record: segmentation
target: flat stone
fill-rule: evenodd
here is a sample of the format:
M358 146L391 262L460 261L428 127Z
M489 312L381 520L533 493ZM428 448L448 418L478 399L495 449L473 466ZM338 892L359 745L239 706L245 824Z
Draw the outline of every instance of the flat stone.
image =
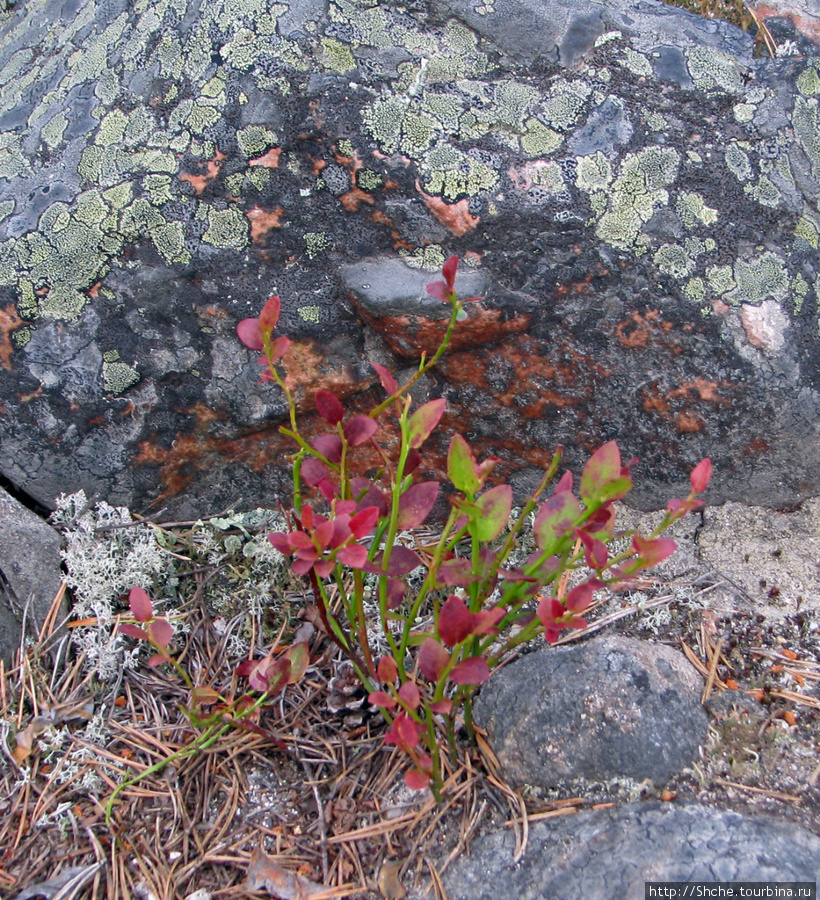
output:
M601 781L625 777L640 782L650 779L658 788L692 762L706 733L708 718L699 701L703 682L681 653L668 647L616 635L596 638L579 646L546 648L529 654L495 673L476 699L474 713L477 724L488 731L488 742L501 763L503 777L514 785L547 788L578 779Z
M662 804L655 802L632 804L615 809L591 811L530 824L527 850L521 862L513 863L515 839L511 828L490 833L472 842L470 856L460 856L442 878L450 900L494 900L501 895L519 900L576 900L581 897L614 900L643 900L645 881L719 882L746 881L775 882L814 882L820 879L820 838L803 828L767 817L755 817L697 805Z
M61 586L62 580L60 549L61 541L59 534L38 516L26 508L4 490L0 489L0 656L8 662L19 645L21 630L20 611L28 607L28 624L34 631L42 624Z

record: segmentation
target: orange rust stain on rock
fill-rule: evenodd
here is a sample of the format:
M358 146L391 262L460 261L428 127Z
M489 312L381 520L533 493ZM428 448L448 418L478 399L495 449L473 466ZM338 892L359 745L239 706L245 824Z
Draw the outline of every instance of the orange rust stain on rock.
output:
M356 186L349 191L341 195L339 199L344 209L349 212L354 212L358 210L362 202L372 205L374 204L374 198L369 194Z
M246 212L246 216L250 219L251 225L250 232L253 243L261 243L263 238L270 230L282 228L281 218L284 214L283 208L279 206L275 207L272 211L268 211L256 206Z
M249 161L249 166L259 166L267 168L278 168L280 156L282 152L282 148L272 148L263 155Z
M24 323L17 313L16 307L12 304L7 304L4 309L0 309L0 365L7 370L12 370L11 357L14 349L11 340L10 336L12 332L21 327Z
M684 382L670 390L662 392L656 384L642 391L642 407L648 413L654 413L675 426L680 433L697 433L705 427L705 421L698 413L692 410L691 405L700 401L721 407L731 406L731 399L724 393L730 388L726 382L719 384L699 376L692 381Z
M374 378L363 382L357 379L349 365L341 365L326 354L312 341L293 341L283 357L285 373L285 384L293 394L298 407L303 412L315 409L315 393L321 389L327 390L342 399L369 386Z
M406 359L417 359L422 352L433 353L439 346L446 330L446 321L412 316L392 316L376 317L361 308L354 300L353 305L362 320L381 335L396 355ZM450 346L451 352L498 342L512 334L525 332L530 325L531 315L521 313L505 321L500 310L486 309L476 302L465 306L467 320L460 323L453 336Z
M615 328L615 333L621 343L626 347L634 349L647 347L659 331L667 335L672 328L672 322L663 321L659 310L649 310L643 315L636 311L632 312L629 318L619 323Z
M446 202L443 198L428 194L422 190L420 183L417 178L416 187L425 205L440 223L450 230L453 235L460 237L476 227L480 223L480 218L472 216L469 211L469 201L465 198L452 204Z
M206 164L206 172L202 175L195 175L187 173L183 173L179 176L181 181L185 181L191 184L198 195L202 193L209 182L215 179L219 173L222 163L227 157L217 149L214 158Z
M680 433L696 433L702 430L706 426L701 418L695 414L690 412L680 412L676 418L676 425Z

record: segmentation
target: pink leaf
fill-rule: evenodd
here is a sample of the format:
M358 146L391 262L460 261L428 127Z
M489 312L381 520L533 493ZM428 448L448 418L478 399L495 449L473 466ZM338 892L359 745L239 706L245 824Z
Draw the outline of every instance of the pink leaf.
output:
M398 608L404 599L407 587L403 579L399 578L388 578L386 587L387 589L387 603L389 609L394 610Z
M452 701L449 699L443 699L443 700L432 703L428 706L433 713L443 715L448 715L452 709Z
M443 302L449 302L449 293L447 284L443 281L437 281L426 285L426 292Z
M383 557L380 552L375 561L362 568L373 574L386 574L392 576L401 576L406 575L422 564L420 558L411 550L401 545L393 545L387 570L383 570Z
M281 311L281 302L279 297L275 295L268 299L259 316L259 325L262 335L268 338L278 323Z
M430 781L430 775L416 768L411 768L406 771L404 775L404 780L408 789L413 790L422 790L426 788Z
M421 482L410 487L402 494L399 501L398 522L399 529L411 529L422 524L432 509L438 496L439 486L438 482Z
M593 597L594 591L604 587L603 583L596 579L592 579L587 582L581 584L570 590L566 598L566 609L574 613L580 613L585 611L593 601Z
M473 574L471 561L464 559L451 559L440 564L437 573L437 584L444 586L462 586L480 580L482 576L481 574Z
M367 561L367 552L366 548L359 544L352 544L338 550L336 554L336 558L345 565L353 568L360 569Z
M503 607L497 606L487 610L482 610L475 614L475 622L473 630L474 634L492 634L497 633L496 627L506 614L506 610Z
M279 336L271 343L268 358L269 362L275 362L282 358L291 344L290 339L285 336Z
M438 631L442 641L449 646L455 646L472 634L474 625L474 618L463 600L455 595L450 595L441 607L438 626Z
M398 385L395 379L388 369L380 364L371 362L371 365L379 376L382 386L389 395L395 394L398 389Z
M389 507L387 499L382 491L368 479L357 477L353 477L350 481L353 498L357 503L357 508L361 510L365 508L375 506L378 510L380 516L386 516L389 511Z
M319 413L325 421L332 426L338 424L344 416L344 409L337 397L327 390L320 389L316 391L315 396L316 406Z
M380 516L379 509L375 506L370 506L362 509L351 517L349 524L350 529L354 537L358 540L364 537L370 533L376 524Z
M451 290L454 286L458 268L458 257L454 255L446 260L442 267L442 274L446 283Z
M163 618L158 618L148 624L147 627L148 634L153 643L159 647L166 647L170 642L173 636L173 629L169 622Z
M248 348L255 351L262 351L264 346L258 318L246 318L238 323L236 327L237 334L241 342Z
M388 709L392 709L397 706L397 702L395 698L383 691L370 692L368 699L372 705Z
M318 578L325 578L329 577L335 567L335 562L331 559L324 559L316 562L313 567ZM295 562L293 566L294 571L297 571ZM306 574L306 572L297 572L297 574Z
M133 586L129 593L128 603L132 613L137 621L146 622L151 620L154 614L152 604L150 597L144 589L138 586Z
M398 696L403 704L413 710L417 709L421 702L421 695L418 686L409 680L402 685L398 692Z
M556 494L566 491L571 491L573 483L573 476L571 472L567 470L562 476L556 486L553 493Z
M372 437L378 429L378 425L375 420L363 415L355 415L348 420L344 427L344 434L346 439L351 446L358 446L364 443Z
M466 659L459 663L449 672L449 680L456 684L461 684L476 685L485 683L490 678L490 672L488 664L485 658L476 656Z
M599 571L605 567L608 559L608 553L606 545L600 540L593 537L585 531L577 529L576 533L583 543L585 550L585 561L587 566L592 569Z
M327 502L332 502L337 497L338 493L335 485L327 478L324 478L320 480L316 486L321 494Z
M310 457L302 461L301 468L301 474L307 484L314 486L318 485L321 481L327 478L329 471L325 465L314 457Z
M641 568L649 568L656 565L674 553L678 546L673 540L666 538L658 538L654 540L645 539L638 535L633 535L633 549L639 554Z
M151 667L156 667L164 663L169 661L169 658L165 655L159 653L153 654L148 658L147 663Z
M341 459L342 442L338 434L324 433L315 437L311 442L311 446L325 457L332 463L339 463Z
M377 674L380 680L384 684L393 684L398 675L398 670L397 665L392 656L387 655L380 658L377 667Z
M119 624L118 628L119 632L138 640L149 640L149 635L145 630L131 623Z
M690 472L690 482L692 490L697 493L704 491L708 485L711 476L712 464L710 458L705 458Z
M446 399L441 398L427 402L413 413L408 421L408 432L410 440L410 448L419 449L435 428L440 420L446 406Z
M420 648L418 659L420 672L428 681L437 682L442 672L448 664L450 656L440 642L431 637L425 639Z

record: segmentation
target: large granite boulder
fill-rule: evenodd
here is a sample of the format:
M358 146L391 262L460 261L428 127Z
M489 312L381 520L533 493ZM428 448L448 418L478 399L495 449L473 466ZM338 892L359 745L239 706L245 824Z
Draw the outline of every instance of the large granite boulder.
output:
M472 434L480 452L501 455L515 484L524 488L557 443L564 443L570 464L610 437L641 458L636 504L661 506L701 456L712 456L716 471L710 498L788 506L820 491L817 423L820 376L816 277L820 260L820 64L815 43L783 24L784 58L754 58L752 39L736 28L646 0L413 0L409 3L362 0L26 0L0 14L0 471L47 506L58 492L81 488L135 508L163 505L198 513L238 499L267 504L288 488L277 425L284 407L276 388L258 385L254 356L238 345L233 328L275 291L283 297L282 327L296 340L286 365L305 410L319 385L362 405L372 381L370 359L402 365L436 335L435 323L419 320L419 279L455 252L477 271L487 299L428 388L449 398L450 419ZM360 268L394 273L399 260L415 278L389 281L390 304ZM431 445L428 463L435 469L443 445Z

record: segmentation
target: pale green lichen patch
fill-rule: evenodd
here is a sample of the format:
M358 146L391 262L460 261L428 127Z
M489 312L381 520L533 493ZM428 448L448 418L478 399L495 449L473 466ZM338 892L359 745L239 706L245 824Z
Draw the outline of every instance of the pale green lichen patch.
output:
M579 80L571 81L559 80L553 87L548 98L543 101L541 105L543 120L558 130L567 130L575 124L584 108L587 100L592 92L592 87L584 81Z
M121 394L140 380L140 374L136 369L122 362L103 360L102 371L104 387L107 392L115 394Z
M446 259L445 253L442 247L437 244L432 244L415 250L411 252L403 249L399 249L399 254L403 259L406 264L412 268L422 269L426 271L439 271Z
M41 130L41 136L43 140L51 150L55 150L62 143L63 135L68 124L68 119L65 113L60 110Z
M560 147L564 138L552 129L544 125L536 119L528 119L525 125L527 130L522 136L520 140L522 151L531 158L543 156L552 153Z
M759 256L749 261L739 260L735 263L734 274L735 288L724 296L727 301L734 304L747 303L758 305L770 298L780 302L787 297L789 289L789 277L783 260L770 251L766 251Z
M247 246L249 238L249 221L236 207L232 206L222 210L210 208L207 212L208 228L202 237L203 241L219 248L227 248L240 249Z
M0 201L0 222L7 218L15 210L15 201L11 198L6 200Z
M792 281L792 292L794 300L794 313L798 314L801 310L804 301L811 287L799 272Z
M73 286L63 283L54 284L45 296L39 301L39 315L67 321L76 321L80 316L88 298Z
M724 159L726 164L730 171L737 180L741 182L748 181L752 175L752 167L748 155L738 146L737 142L731 142L727 146L724 152Z
M737 60L728 54L711 47L703 45L690 48L686 52L688 68L693 81L698 88L705 91L718 91L735 94L741 93L744 87L743 71Z
M755 184L748 184L744 186L744 192L751 198L761 205L772 208L776 208L780 204L781 198L780 191L768 177L761 175Z
M680 162L679 154L672 148L650 147L625 158L611 187L607 211L601 216L596 229L598 236L606 242L624 249L634 248L643 223L647 222L658 208L668 205L669 198L666 187L675 180Z
M671 244L664 244L654 254L653 261L660 271L677 279L682 279L691 274L694 268L694 261L682 246Z
M243 155L249 159L257 158L276 145L277 137L275 133L264 125L250 125L238 131L236 135L239 148Z
M335 72L344 73L351 71L357 67L352 53L350 47L331 38L322 38L320 60L322 65L326 68Z
M319 306L313 305L308 305L298 308L298 314L305 322L316 323L320 322L320 314L321 310Z
M756 111L756 107L754 104L746 103L738 103L733 108L733 114L736 121L741 124L749 124L753 119Z
M812 249L817 250L820 246L820 216L810 209L806 209L795 227L795 238L799 238L806 242Z
M449 200L455 200L463 195L474 196L480 192L493 190L498 180L498 173L490 166L448 144L441 143L428 153L422 165L422 170L425 175L425 190L433 194L437 194Z
M304 234L303 238L305 242L306 250L308 257L312 259L316 257L330 247L331 241L329 237L324 233L318 233L311 232Z
M820 94L820 76L816 63L809 65L801 72L796 81L796 85L801 94L805 96L812 96Z
M695 192L682 192L679 196L675 208L682 221L687 228L692 228L702 225L709 225L717 220L717 210L706 205L703 197Z
M646 77L652 76L653 72L651 62L643 55L629 48L624 50L624 58L620 62L626 69L636 75Z
M796 139L803 148L810 160L813 174L816 179L820 181L820 115L818 111L818 100L814 98L808 99L801 97L796 97L792 120Z
M579 189L589 193L604 190L610 185L613 177L612 169L609 161L603 152L597 151L596 153L578 158L576 170L576 185Z

